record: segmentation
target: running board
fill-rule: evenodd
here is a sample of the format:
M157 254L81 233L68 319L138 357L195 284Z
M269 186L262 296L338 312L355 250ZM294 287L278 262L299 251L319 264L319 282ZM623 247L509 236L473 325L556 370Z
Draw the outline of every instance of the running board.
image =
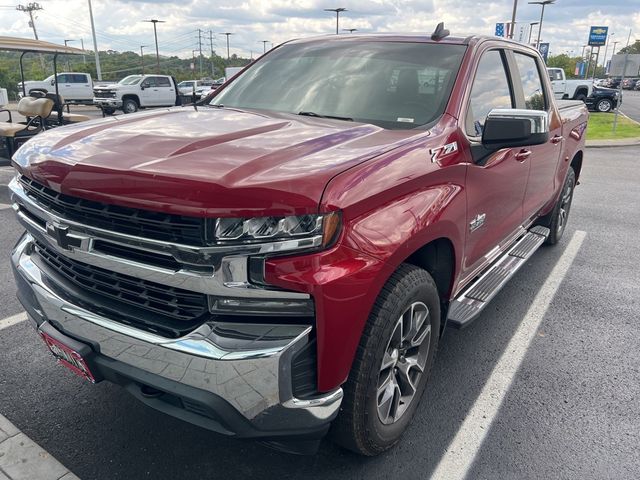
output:
M535 226L524 235L487 270L451 302L448 314L448 325L458 328L464 328L477 318L490 301L502 288L507 282L526 262L531 256L544 242L550 233L550 229L540 226Z

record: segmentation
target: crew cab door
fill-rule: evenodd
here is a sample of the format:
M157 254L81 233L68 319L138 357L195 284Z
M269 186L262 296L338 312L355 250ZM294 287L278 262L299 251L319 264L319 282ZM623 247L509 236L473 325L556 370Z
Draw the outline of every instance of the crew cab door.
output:
M527 183L523 209L525 220L534 216L546 205L551 201L556 189L556 174L563 143L562 130L562 125L543 79L545 69L539 58L522 51L515 50L509 53L511 68L517 108L546 111L549 118L549 141L543 144L524 148L530 155L530 169Z
M72 99L77 100L89 100L93 98L93 90L90 76L86 74L76 73L67 75L71 77L72 91Z
M57 76L58 90L59 94L63 96L66 100L67 98L74 99L74 93L73 84L71 83L72 77L70 74L58 74ZM56 92L54 83L49 90L52 94Z
M158 105L167 106L175 105L176 95L175 87L169 77L156 77L157 79L156 83L157 87L158 99Z
M529 156L523 153L521 148L500 149L480 162L470 163L466 180L467 200L466 236L463 274L471 276L490 259L500 246L504 244L519 230L523 220L523 202L530 164ZM506 53L500 49L492 49L482 52L470 89L466 114L463 109L466 135L472 143L480 143L484 122L489 112L496 108L515 108L515 96L509 81Z
M141 106L147 107L150 106L156 106L160 105L160 104L157 86L157 77L150 76L144 79L141 83L141 89L140 94Z

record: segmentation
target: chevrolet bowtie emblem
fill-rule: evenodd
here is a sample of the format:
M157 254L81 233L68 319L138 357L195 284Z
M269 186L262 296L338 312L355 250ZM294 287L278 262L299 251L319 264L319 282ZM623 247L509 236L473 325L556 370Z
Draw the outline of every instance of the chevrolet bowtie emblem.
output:
M69 235L69 227L63 225L46 222L46 228L47 234L52 238L53 238L59 247L66 250L70 250L72 247L77 248L81 247L81 240L80 238Z

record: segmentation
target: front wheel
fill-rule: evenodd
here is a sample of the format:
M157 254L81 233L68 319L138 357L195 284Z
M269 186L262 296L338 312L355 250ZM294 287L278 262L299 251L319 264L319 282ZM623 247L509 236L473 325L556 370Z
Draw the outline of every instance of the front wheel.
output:
M587 97L584 93L580 93L576 95L574 99L577 100L584 102L586 101Z
M125 114L134 113L139 109L138 105L136 101L132 99L125 99L122 105L122 109Z
M440 301L436 285L427 271L412 265L403 264L391 277L376 300L360 342L349 378L344 387L344 397L339 416L332 426L332 436L336 443L363 455L372 456L383 452L396 444L410 423L419 403L427 382L437 349L440 327Z
M613 102L609 99L601 99L596 103L595 108L598 112L602 112L605 113L610 112L613 108Z

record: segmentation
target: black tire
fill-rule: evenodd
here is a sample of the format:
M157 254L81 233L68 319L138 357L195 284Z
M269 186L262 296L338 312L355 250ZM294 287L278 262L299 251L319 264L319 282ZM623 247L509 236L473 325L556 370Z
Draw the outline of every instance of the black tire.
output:
M122 110L125 114L137 112L139 107L137 102L134 100L129 98L124 100L123 99Z
M580 93L575 96L575 100L578 100L584 102L586 101L587 97L584 93Z
M569 167L565 181L563 185L562 190L554 208L551 213L544 218L538 223L550 229L550 233L545 243L549 245L555 245L560 241L566 228L569 217L576 179L573 168Z
M595 110L599 112L605 113L609 112L613 110L613 103L610 99L604 98L599 100L598 100L595 105Z
M102 109L105 115L113 115L117 109L109 107L105 107Z
M368 456L377 455L394 446L399 440L411 421L425 388L437 349L440 330L440 300L435 282L427 271L412 265L403 264L390 278L378 297L365 327L348 380L344 386L344 396L340 412L332 426L331 435L336 443L357 453ZM381 418L379 401L385 395L381 392L380 379L384 376L398 380L398 370L402 370L401 363L410 357L409 352L428 346L428 352L421 352L424 365L421 372L405 367L406 371L418 376L411 381L414 393L407 403L400 399L401 388L394 390L389 405L396 405L405 409L386 425ZM388 354L394 334L409 308L413 317L413 305L426 306L426 317L412 339L422 336L420 344L401 353L394 349L396 364L388 369L388 374L383 373L383 359L391 358ZM384 381L386 385L391 386L391 382Z

